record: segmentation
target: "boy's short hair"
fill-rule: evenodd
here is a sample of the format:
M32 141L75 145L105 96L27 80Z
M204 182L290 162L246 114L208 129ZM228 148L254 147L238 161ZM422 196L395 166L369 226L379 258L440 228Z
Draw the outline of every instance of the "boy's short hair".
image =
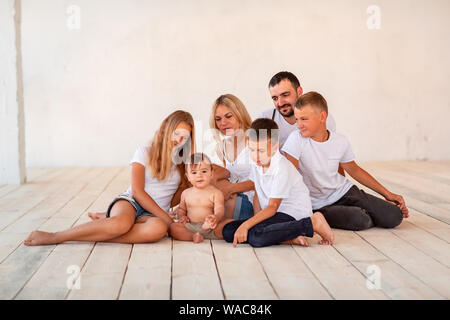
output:
M260 118L253 121L248 132L248 136L249 140L254 141L258 141L264 139L270 140L272 145L274 145L278 143L279 128L275 121L271 119L265 118Z
M199 167L198 166L202 163L200 162L206 161L211 167L212 169L212 163L210 159L206 154L202 153L193 153L186 162L185 165L185 170L187 171L191 168Z
M325 111L328 115L328 109L327 102L324 97L320 94L314 91L310 91L310 92L304 94L300 96L297 100L294 105L294 107L298 109L302 109L304 106L309 105L316 109L320 111Z
M268 88L273 87L280 83L281 81L286 79L290 81L290 82L296 91L299 86L300 88L300 83L298 79L293 73L286 71L281 71L274 75L269 82Z

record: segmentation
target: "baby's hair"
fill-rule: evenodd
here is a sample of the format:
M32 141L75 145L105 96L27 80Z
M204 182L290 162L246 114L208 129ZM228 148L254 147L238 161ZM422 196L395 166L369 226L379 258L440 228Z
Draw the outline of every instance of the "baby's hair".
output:
M319 112L324 111L328 114L328 109L327 102L324 97L320 94L314 91L310 91L310 92L304 94L300 96L297 100L294 105L295 108L300 109L301 109L306 106L309 105L319 111Z
M276 145L278 142L278 136L279 130L278 126L275 121L267 118L260 118L253 121L248 132L248 137L250 141L270 140L272 145Z
M185 164L185 168L187 172L191 167L193 168L197 167L204 161L208 163L211 167L212 169L212 163L210 159L206 154L202 153L193 153Z

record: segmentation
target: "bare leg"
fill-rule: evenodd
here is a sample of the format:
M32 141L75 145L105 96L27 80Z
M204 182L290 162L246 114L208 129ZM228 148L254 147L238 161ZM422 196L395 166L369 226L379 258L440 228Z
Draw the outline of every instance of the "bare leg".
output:
M103 219L101 218L106 218L106 212L99 212L93 213L89 212L88 215L92 220Z
M226 200L224 205L225 207L224 218L231 219L233 218L234 211L237 195L235 194L233 194L230 199Z
M161 218L145 216L140 218L132 227L129 232L118 237L113 239L107 240L107 242L120 243L149 243L156 242L164 238L168 230L168 226Z
M194 233L193 233L186 228L183 223L172 223L169 228L169 232L172 238L176 240L187 241L193 241L194 239Z
M42 245L62 243L68 241L106 241L127 233L134 224L135 216L135 211L132 205L125 200L119 200L113 205L111 212L111 217L107 219L97 219L92 221L60 232L52 233L37 231L33 231L24 242L25 245Z
M218 238L223 239L223 236L222 231L225 225L230 222L235 220L231 219L225 219L221 221L220 221L214 230L214 233Z

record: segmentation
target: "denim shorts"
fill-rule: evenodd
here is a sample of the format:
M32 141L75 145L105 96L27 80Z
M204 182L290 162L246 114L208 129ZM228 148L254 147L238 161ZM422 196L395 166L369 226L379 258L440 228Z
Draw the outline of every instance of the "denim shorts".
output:
M233 217L234 220L242 220L251 218L254 214L253 207L252 203L249 201L248 196L242 193L238 193L236 199Z
M111 209L115 203L119 200L125 200L129 202L134 208L136 213L135 221L139 219L140 217L145 216L156 216L153 214L148 212L140 206L138 202L131 196L127 193L121 193L112 201L108 208L106 213L106 217L109 218Z

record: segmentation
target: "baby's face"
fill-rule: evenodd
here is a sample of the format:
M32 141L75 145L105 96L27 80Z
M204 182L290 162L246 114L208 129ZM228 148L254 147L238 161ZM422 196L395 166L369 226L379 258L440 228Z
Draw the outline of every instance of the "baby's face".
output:
M209 185L212 178L212 171L211 164L205 161L202 161L201 163L197 165L189 166L188 170L186 173L187 177L189 181L194 187L199 188L204 188L208 186Z

